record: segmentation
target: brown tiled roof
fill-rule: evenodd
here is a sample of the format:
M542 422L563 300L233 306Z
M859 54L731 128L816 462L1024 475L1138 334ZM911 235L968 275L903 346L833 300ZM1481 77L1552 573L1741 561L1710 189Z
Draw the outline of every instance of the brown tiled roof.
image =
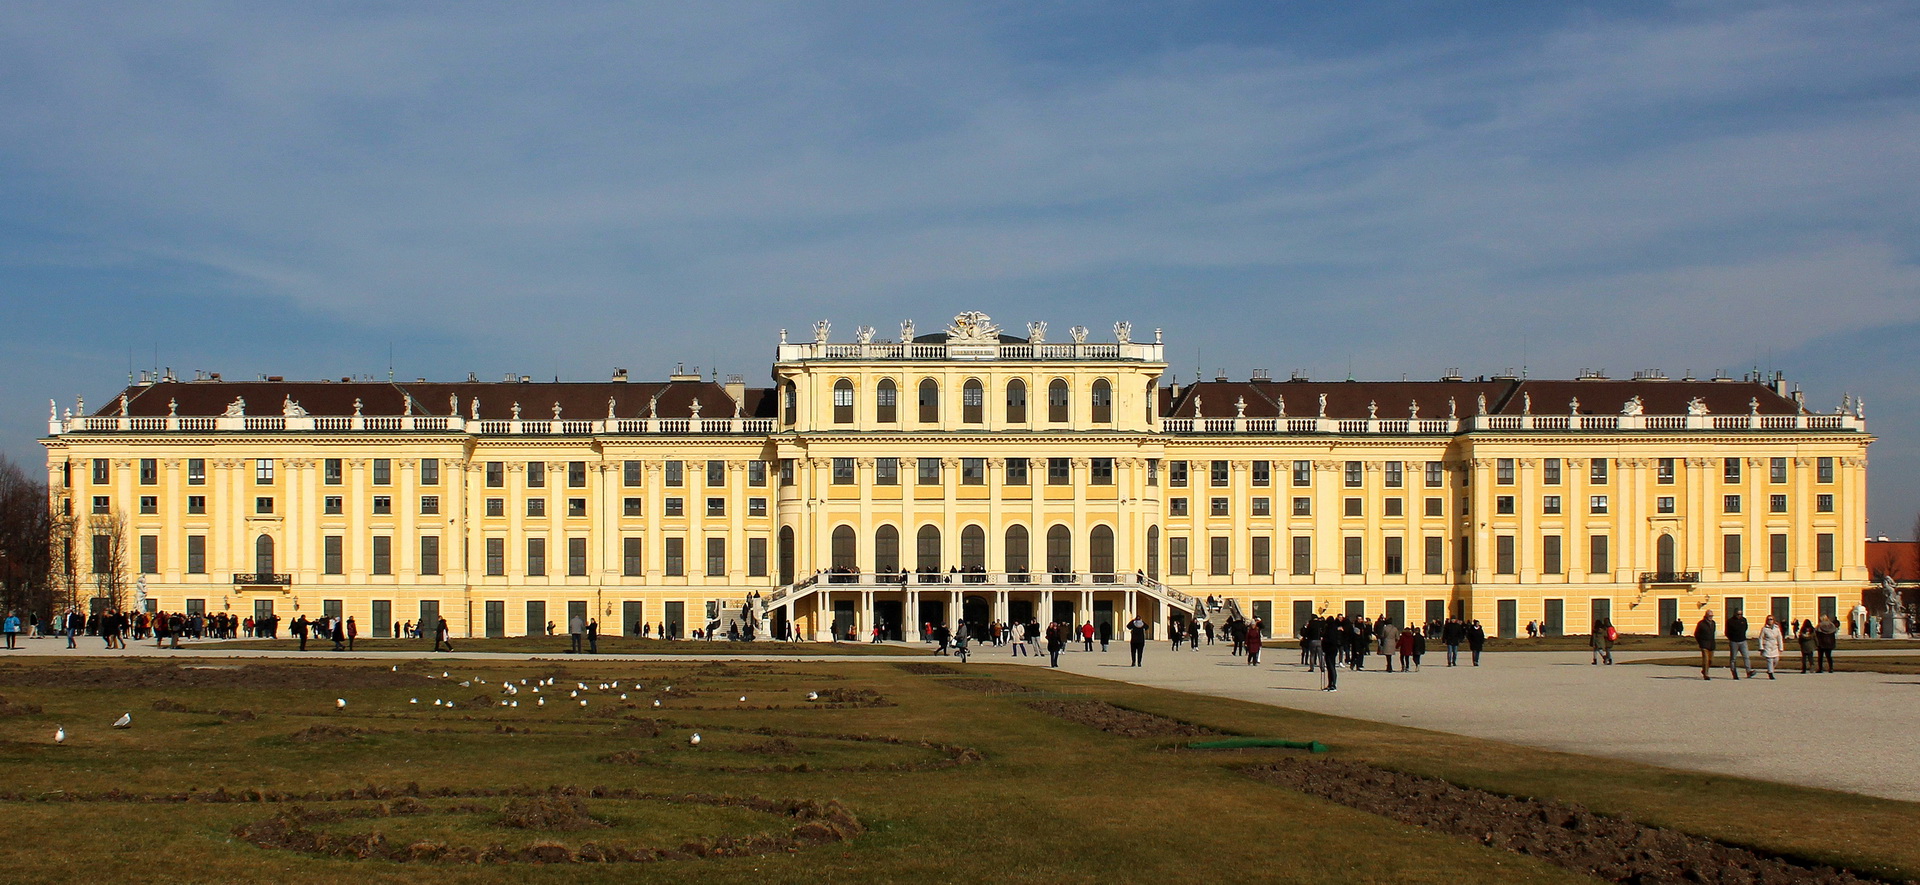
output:
M1522 382L1496 414L1521 415L1531 401L1532 414L1570 414L1577 398L1579 414L1619 414L1633 397L1638 396L1645 414L1668 415L1687 414L1689 402L1698 397L1712 414L1747 414L1755 408L1763 415L1792 415L1802 411L1793 400L1781 396L1766 384L1752 381L1624 380L1530 380Z
M1324 394L1327 399L1326 417L1336 419L1361 419L1369 417L1369 406L1374 406L1375 416L1384 419L1408 419L1416 402L1422 418L1448 418L1451 406L1456 406L1459 418L1474 415L1479 395L1485 394L1491 412L1514 390L1515 381L1350 381L1328 382L1300 381L1206 381L1184 387L1169 408L1163 408L1162 417L1194 418L1196 398L1200 401L1200 417L1235 417L1239 399L1246 399L1246 417L1263 418L1280 416L1282 402L1287 417L1314 417L1320 414L1319 399Z
M140 417L167 416L171 402L180 416L218 416L237 398L244 398L248 415L280 415L289 397L312 415L335 416L353 415L356 399L364 416L390 416L414 414L448 415L456 405L460 415L471 418L474 400L478 399L480 419L511 419L513 404L519 403L523 419L551 419L556 402L563 418L589 419L606 418L610 398L615 417L690 418L692 400L699 399L703 418L733 418L736 406L723 385L703 380L663 382L560 382L554 383L452 382L172 381L126 388L129 415ZM770 389L747 389L745 417L771 417L774 398ZM93 414L104 416L118 414L119 402L116 396ZM650 402L659 401L650 413Z

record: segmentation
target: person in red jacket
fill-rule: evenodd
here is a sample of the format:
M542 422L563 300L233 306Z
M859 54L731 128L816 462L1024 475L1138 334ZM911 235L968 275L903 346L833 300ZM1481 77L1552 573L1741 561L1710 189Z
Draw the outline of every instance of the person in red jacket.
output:
M1094 626L1089 621L1084 623L1080 630L1083 641L1083 651L1093 651L1093 646L1095 631Z
M1259 658L1263 639L1262 635L1263 627L1261 620L1257 618L1248 625L1245 640L1248 666L1256 666L1260 663Z

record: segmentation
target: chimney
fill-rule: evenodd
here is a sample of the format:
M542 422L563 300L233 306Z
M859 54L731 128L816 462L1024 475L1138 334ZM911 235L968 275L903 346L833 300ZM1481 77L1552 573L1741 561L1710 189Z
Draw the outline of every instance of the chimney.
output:
M611 381L616 382L625 383L629 381L628 370L624 368L616 368L612 376Z
M744 407L744 400L746 387L743 375L731 374L726 377L725 389L729 397L736 403Z

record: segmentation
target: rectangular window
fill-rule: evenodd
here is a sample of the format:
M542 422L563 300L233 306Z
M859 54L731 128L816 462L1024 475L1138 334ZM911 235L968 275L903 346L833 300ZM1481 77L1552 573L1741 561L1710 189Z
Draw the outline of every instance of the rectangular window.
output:
M643 515L643 498L637 497L627 497L623 499L623 516L632 517L638 517Z
M1772 457L1769 463L1769 481L1773 483L1786 483L1788 476L1788 459L1784 457Z
M720 460L708 460L706 467L706 485L710 488L723 488L725 484L725 462Z
M1027 458L1007 458L1006 463L1006 484L1012 486L1024 486L1029 484L1029 477L1028 473L1029 463Z
M438 485L440 481L440 463L438 458L425 458L420 460L419 475L419 482L423 485Z
M158 478L158 460L151 458L144 458L139 460L139 482L143 485L156 485Z
M543 498L529 498L526 502L526 515L530 517L544 517L546 513L546 500Z
M642 485L643 471L643 462L636 460L625 460L622 465L622 484L626 487L637 487Z
M1397 497L1385 498L1383 502L1384 508L1384 516L1389 517L1399 517L1404 516L1404 499Z
M762 461L748 461L747 466L747 482L750 487L763 488L767 486L767 463Z
M1834 482L1834 473L1835 459L1831 457L1819 457L1816 462L1816 483L1827 484Z
M707 538L706 543L706 569L705 574L711 576L720 576L726 574L726 538Z
M962 485L983 485L985 481L985 459L978 457L961 458L961 470L960 481ZM1111 481L1110 475L1111 470L1109 466L1109 485Z
M339 485L343 483L343 460L338 458L329 458L323 460L323 485Z
M899 484L899 459L892 457L875 458L875 476L874 481L876 485L894 486Z
M1425 537L1424 542L1424 573L1430 575L1440 575L1444 573L1444 539L1440 537Z
M1543 460L1542 475L1542 482L1546 485L1559 485L1562 481L1562 460L1558 458L1548 458Z
M568 541L568 575L576 577L585 576L587 572L588 549L587 544L588 539L583 537L570 537Z
M664 462L663 469L663 481L666 486L678 488L684 486L684 462L679 460L669 460Z
M767 498L763 497L752 497L748 499L748 516L753 517L765 517L767 514Z
M1312 548L1310 536L1301 535L1291 537L1291 574L1304 576L1312 574Z
M1383 573L1389 575L1400 575L1405 573L1404 560L1404 539L1400 537L1388 537L1384 539Z
M1344 499L1344 516L1349 517L1359 517L1363 515L1363 499L1358 497L1349 497Z
M707 500L706 515L710 517L719 517L725 515L725 503L726 499L722 497L709 497Z
M794 459L787 458L780 461L780 485L783 487L790 487L795 485L795 468Z
M1727 483L1739 483L1742 479L1742 459L1735 457L1723 458L1723 481Z
M526 543L526 567L525 572L527 576L544 576L546 572L546 540L542 538L527 538Z
M392 481L392 464L391 459L381 458L372 459L371 481L373 485L380 486L390 485Z
M1542 536L1542 573L1549 575L1558 575L1562 573L1562 536L1550 534Z
M139 512L142 514L157 514L158 508L158 496L147 495L139 497Z
M1183 576L1188 574L1188 539L1184 537L1168 537L1169 567L1170 574Z
M1495 513L1498 515L1514 515L1516 509L1515 496L1507 495L1495 496Z
M1210 501L1210 514L1213 516L1225 516L1229 515L1229 498L1225 497L1213 497Z
M1398 461L1387 461L1383 469L1383 480L1386 488L1402 488L1404 483L1404 462Z
M753 577L764 577L768 575L767 552L767 539L760 537L750 537L747 541L748 565L748 576Z
M1363 464L1359 461L1346 461L1344 467L1344 485L1349 488L1357 488L1363 486Z
M1254 574L1263 575L1268 575L1272 573L1271 551L1271 538L1264 535L1256 535L1251 538L1251 569Z
M491 576L505 576L505 538L487 538L485 543L486 551L486 575Z
M665 538L665 575L675 577L681 577L685 575L685 538Z
M92 573L98 575L107 574L114 571L113 554L113 546L114 536L105 534L94 534L92 540Z
M531 488L544 488L546 484L546 466L544 462L527 462L525 465L526 487Z
M1738 534L1725 534L1723 538L1723 552L1722 571L1734 576L1743 569L1742 557L1742 536Z
M186 498L186 513L189 515L202 515L206 514L206 497L202 495L193 495Z
M274 480L274 459L255 459L256 480L257 484L272 484Z
M1271 499L1266 497L1258 497L1251 500L1252 515L1258 517L1265 517L1271 515Z
M1292 515L1302 517L1311 515L1311 497L1292 497Z
M380 535L372 536L371 551L372 575L392 575L392 536Z
M1830 513L1834 512L1834 496L1831 494L1818 494L1816 497L1816 505L1815 509L1817 513Z
M344 507L344 500L343 496L325 496L323 499L323 515L342 515Z
M1055 457L1048 459L1047 475L1048 485L1066 485L1071 483L1071 461L1067 458Z
M206 535L190 535L186 537L187 546L186 550L187 556L186 573L191 574L206 574Z
M1440 487L1443 483L1443 463L1438 461L1426 461L1424 465L1424 480L1426 487L1433 488Z
M158 574L158 536L152 535L140 535L138 543L139 569L140 574Z
M1292 477L1291 482L1294 487L1307 487L1311 485L1312 479L1312 462L1308 460L1294 460L1292 464Z
M1675 513L1676 505L1676 499L1672 496L1658 496L1655 501L1655 510L1657 514L1671 514Z
M1788 512L1788 496L1781 494L1769 495L1769 513L1783 514Z
M1604 495L1595 495L1590 497L1590 513L1595 514L1604 514L1608 513L1609 505L1608 496Z
M917 459L917 483L921 485L941 485L941 462L939 458L929 457L922 457Z
M1603 484L1608 482L1609 471L1607 458L1595 458L1590 461L1589 470L1589 482L1597 484Z
M1723 495L1723 512L1730 514L1736 514L1741 512L1742 502L1742 496L1737 494Z
M570 461L567 465L567 485L571 488L584 488L587 484L587 464L583 461Z
M392 511L392 500L391 496L374 496L372 500L372 513L376 515L391 515Z
M420 513L423 515L438 515L440 511L439 508L439 497L434 495L429 495L420 497Z
M97 458L92 460L91 466L92 470L92 481L95 485L110 483L110 462L106 459Z
M1210 574L1214 576L1231 576L1230 548L1229 539L1222 536L1217 536L1209 539L1210 543Z
M627 537L622 539L622 575L628 577L638 577L643 575L643 562L644 542L642 538L636 537Z
M1511 575L1516 573L1515 550L1516 545L1514 535L1497 535L1495 539L1496 555L1495 573L1502 575Z
M1114 458L1092 458L1090 464L1089 484L1094 485L1114 485Z
M435 576L440 574L440 537L429 535L419 537L419 562L418 573L423 576Z
M1676 480L1676 458L1658 458L1656 462L1656 482L1662 484L1673 484Z
M1184 516L1188 515L1188 499L1184 497L1168 498L1169 510L1170 516Z
M567 498L567 515L570 517L583 517L587 516L587 498Z
M272 514L274 511L274 499L270 497L257 497L255 506L256 508L256 514Z
M485 515L489 517L500 517L504 516L504 498L485 498Z
M1562 513L1562 498L1558 495L1548 495L1542 497L1542 510L1545 515L1558 515Z
M1788 571L1788 535L1782 533L1769 535L1769 572L1784 573Z
M344 573L343 547L344 541L343 536L331 535L323 537L323 573L329 575L340 575Z
M1254 487L1268 487L1271 483L1271 461L1263 460L1254 460L1251 465L1251 482Z
M1159 485L1160 463L1160 459L1146 459L1145 484L1150 487L1155 487Z
M504 462L496 461L488 461L485 467L485 485L489 488L499 488L504 487Z
M1364 551L1364 539L1357 537L1345 537L1344 542L1344 575L1362 575L1364 571L1363 555Z
M1210 485L1217 487L1224 487L1230 484L1230 466L1227 460L1213 460L1210 464Z
M1425 515L1428 517L1444 517L1444 499L1437 497L1430 497L1425 499Z
M830 482L835 485L850 485L855 483L855 460L851 457L833 457L831 461L831 475Z
M1496 483L1500 485L1512 485L1516 482L1515 469L1515 458L1498 458L1496 462Z
M670 517L684 517L684 499L680 497L670 497L664 499L663 504L664 515Z
M1610 540L1608 536L1600 535L1590 536L1589 543L1589 558L1588 571L1594 576L1602 576L1610 572Z
M193 458L187 460L187 481L189 485L204 485L206 481L206 463L204 458Z
M1188 462L1182 460L1168 461L1168 482L1171 487L1183 488L1188 485Z
M1815 571L1820 572L1835 572L1835 535L1831 533L1817 533L1816 538L1816 560Z

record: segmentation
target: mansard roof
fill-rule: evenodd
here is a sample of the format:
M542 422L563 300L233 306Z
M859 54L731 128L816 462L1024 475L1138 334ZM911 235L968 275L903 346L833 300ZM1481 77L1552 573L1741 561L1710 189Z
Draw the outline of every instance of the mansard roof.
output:
M1222 418L1239 416L1238 403L1245 401L1245 418L1264 418L1287 417L1319 417L1321 396L1326 396L1325 418L1338 419L1403 419L1412 417L1416 403L1422 418L1469 417L1480 413L1480 399L1484 395L1487 415L1572 414L1576 404L1581 415L1619 415L1638 396L1642 413L1654 415L1684 415L1696 398L1713 414L1794 415L1804 411L1799 404L1757 381L1635 379L1400 381L1203 381L1174 390L1163 387L1160 405L1162 418Z
M559 404L562 417L580 419L606 418L610 400L615 418L684 418L692 416L692 401L699 399L703 418L730 418L736 415L736 403L722 384L699 379L662 382L481 382L169 381L126 387L129 416L140 417L189 416L219 416L238 399L244 399L248 415L281 415L289 398L311 416L352 416L356 401L363 416L472 414L477 400L479 419L511 419L515 402L521 407L521 416L528 419L552 418L554 405ZM770 389L746 389L742 417L773 417L775 398ZM116 396L93 413L98 416L119 415L120 403Z

